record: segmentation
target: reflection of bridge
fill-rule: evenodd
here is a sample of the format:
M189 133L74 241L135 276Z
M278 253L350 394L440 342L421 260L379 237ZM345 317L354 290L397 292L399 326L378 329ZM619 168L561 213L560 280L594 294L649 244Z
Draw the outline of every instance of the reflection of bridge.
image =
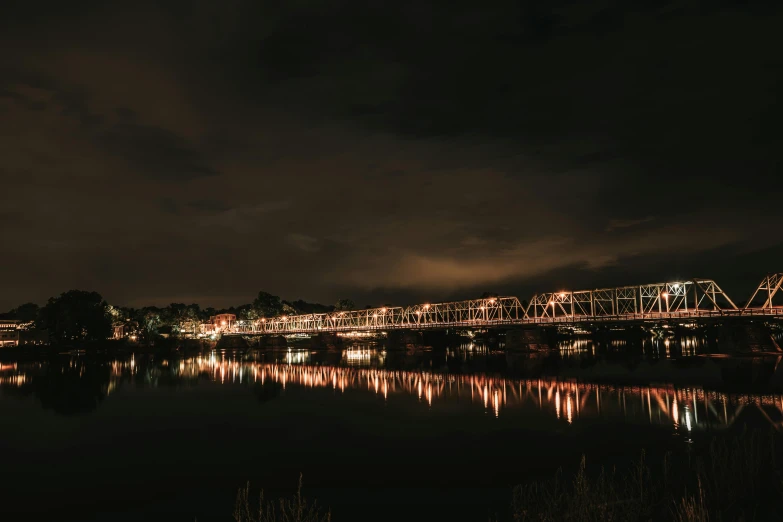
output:
M564 325L568 324L650 322L716 320L734 317L783 318L783 305L775 303L775 297L782 296L783 272L765 277L746 305L740 309L714 281L703 279L579 291L565 291L537 294L524 304L517 297L495 297L465 301L337 312L276 317L237 323L226 334L282 334L360 331L382 331L398 329L479 328L507 325Z
M783 431L783 395L729 394L705 390L699 387L677 387L669 385L647 386L623 386L551 379L510 379L480 374L457 374L332 366L318 366L278 363L260 363L221 359L214 357L191 358L180 365L179 371L186 376L209 375L212 380L226 384L250 383L263 385L271 381L285 388L289 386L331 389L342 393L352 390L369 392L390 400L396 396L411 396L431 407L439 402L458 401L480 406L497 417L501 411L532 407L571 424L581 418L618 417L630 422L662 425L686 432L731 426L743 411L750 407L757 407L776 430ZM774 412L771 418L764 410Z
M616 418L626 422L658 425L683 432L726 428L739 420L741 415L755 408L760 414L756 418L783 432L783 394L743 394L709 391L699 387L664 385L647 386L600 384L560 378L516 379L484 374L461 374L323 365L296 364L297 357L285 356L286 362L263 363L221 358L213 351L209 356L201 356L170 362L166 360L137 363L134 358L110 363L103 395L108 396L125 383L144 386L199 384L202 379L228 386L265 386L273 383L283 389L294 387L331 390L338 393L370 393L385 401L401 401L412 398L424 407L437 408L442 404L449 404L448 411L453 412L453 404L458 403L469 409L477 408L497 417L536 410L553 420L573 424L581 419ZM46 380L48 372L39 373L45 366L37 363L29 365L0 365L0 391L27 386L37 377ZM384 353L374 350L348 350L343 364L369 363ZM83 378L86 361L70 360L68 368L79 377L66 382L73 386ZM351 354L360 360L352 362Z

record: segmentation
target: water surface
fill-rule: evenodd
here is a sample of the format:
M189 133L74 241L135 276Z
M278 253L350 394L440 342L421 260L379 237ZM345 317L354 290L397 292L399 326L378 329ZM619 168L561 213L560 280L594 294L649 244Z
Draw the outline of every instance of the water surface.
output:
M453 520L486 520L488 512L506 513L512 485L533 478L550 477L558 467L575 468L582 453L592 462L608 464L638 455L642 448L653 454L695 443L708 436L738 429L747 416L779 429L783 399L778 357L735 359L701 356L701 340L685 338L637 345L575 341L563 344L555 354L511 355L479 345L394 352L370 345L326 352L297 349L252 354L214 350L187 357L132 354L120 357L62 355L34 361L7 361L0 366L0 449L3 465L1 496L5 514L50 520L230 520L236 489L248 482L272 495L290 494L302 472L306 494L331 507L334 520L414 520L435 517Z

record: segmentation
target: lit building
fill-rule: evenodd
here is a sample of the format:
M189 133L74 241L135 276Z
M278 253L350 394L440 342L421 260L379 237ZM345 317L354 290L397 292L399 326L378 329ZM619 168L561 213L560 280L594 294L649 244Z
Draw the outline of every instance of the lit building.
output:
M215 335L234 326L236 322L236 314L220 314L210 317L209 321L200 325L199 329L201 335L206 336Z
M123 339L130 339L131 341L135 341L139 327L137 322L128 320L123 323L118 321L112 325L113 331L111 338L116 340Z
M18 346L20 337L19 321L15 320L4 320L0 320L0 347L11 346Z
M232 327L236 321L236 314L219 314L210 318L212 322L217 330L223 330L228 329Z
M8 320L4 319L0 321L0 347L16 346L23 345L39 345L48 343L48 332L44 330L29 329L30 323L22 323L17 320Z

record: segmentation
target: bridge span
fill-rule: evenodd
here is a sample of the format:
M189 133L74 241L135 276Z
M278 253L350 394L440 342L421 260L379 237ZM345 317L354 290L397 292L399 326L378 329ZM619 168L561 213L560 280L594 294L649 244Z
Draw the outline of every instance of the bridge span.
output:
M651 323L673 321L721 320L727 318L783 318L783 303L778 302L783 295L783 273L775 273L765 277L746 304L739 308L714 280L695 278L690 280L576 291L561 291L536 294L528 301L523 302L516 297L492 297L453 302L420 304L404 307L386 307L328 313L282 316L251 321L240 321L228 328L224 333L230 335L273 335L384 331L401 329L484 328L508 325L529 325L533 326L626 323Z

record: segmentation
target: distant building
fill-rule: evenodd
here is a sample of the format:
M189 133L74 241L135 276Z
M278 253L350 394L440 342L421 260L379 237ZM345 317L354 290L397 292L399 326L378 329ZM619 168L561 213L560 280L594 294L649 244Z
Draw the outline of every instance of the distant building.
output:
M216 329L214 324L210 320L210 322L203 323L199 325L199 331L200 335L204 336L208 336L212 335L216 333Z
M236 322L236 314L219 314L214 316L210 317L209 321L200 325L199 327L200 335L207 336L215 335L234 326Z
M215 327L220 330L230 329L236 322L236 314L219 314L210 318Z
M137 337L138 323L134 321L127 320L123 323L114 323L112 327L113 329L112 339L118 340L123 339L128 339L132 341L135 341Z
M15 346L19 344L19 330L0 330L0 347Z
M20 328L21 322L17 320L13 319L0 319L0 331L11 330L17 330Z
M29 323L22 323L17 320L8 320L4 319L0 321L0 347L16 346L23 345L38 345L47 344L49 340L47 331L43 330L29 329Z
M0 321L0 347L13 346L17 346L19 343L19 321L15 320L8 320L4 319Z

